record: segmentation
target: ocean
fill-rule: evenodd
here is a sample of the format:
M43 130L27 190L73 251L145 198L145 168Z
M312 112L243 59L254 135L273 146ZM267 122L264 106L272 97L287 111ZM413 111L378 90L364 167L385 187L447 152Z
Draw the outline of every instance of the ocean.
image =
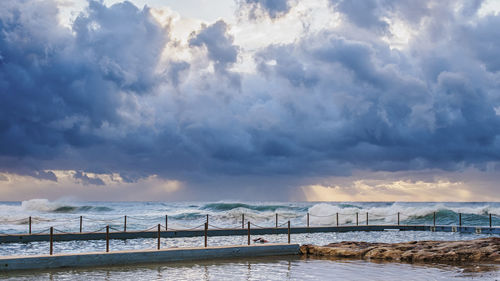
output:
M33 199L21 202L0 202L0 235L28 232L29 216L32 223L32 233L47 233L49 228L53 226L56 233L79 232L81 215L83 232L100 231L108 224L112 231L122 231L127 215L127 230L143 230L155 228L158 224L165 225L165 216L168 216L168 229L202 229L208 214L209 228L239 228L242 224L242 216L254 227L272 227L276 225L276 214L280 225L305 226L308 213L310 226L337 225L337 212L339 225L355 225L357 212L359 224L366 224L366 212L370 224L396 224L399 216L400 224L433 224L435 212L437 225L457 225L460 212L463 226L488 226L490 213L493 225L500 225L500 202L469 202L465 203L445 202L434 203L386 202L261 202L230 201L212 202L90 202L86 201ZM399 280L402 274L410 274L416 280L447 280L454 278L481 280L499 280L499 266L464 267L435 265L419 265L369 262L363 261L341 261L278 257L274 258L228 261L212 261L144 266L136 266L20 273L0 275L0 279L25 280L82 280L86 279L107 280L285 280L311 279L322 280ZM489 236L485 234L473 234L413 231L381 231L375 232L318 233L294 234L291 238L293 243L322 245L342 241L397 242L420 240L466 240ZM105 241L58 241L54 246L54 253L67 253L104 251ZM48 242L0 244L0 255L34 255L48 252ZM156 247L156 239L110 240L110 250L147 249ZM183 247L203 245L203 237L161 239L162 247ZM246 243L247 237L232 236L228 237L209 237L209 245L233 245ZM265 239L271 242L287 242L287 235L265 235ZM337 276L332 279L326 276Z

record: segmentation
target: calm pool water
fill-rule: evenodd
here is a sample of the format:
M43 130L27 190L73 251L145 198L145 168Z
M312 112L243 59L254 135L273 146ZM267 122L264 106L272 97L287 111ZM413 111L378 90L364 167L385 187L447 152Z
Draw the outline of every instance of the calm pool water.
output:
M81 269L65 269L61 270L22 272L6 274L0 274L0 279L9 280L121 280L229 280L382 280L500 280L500 272L498 266L490 265L461 267L442 265L419 265L399 263L378 263L354 260L337 260L303 259L296 257L268 257L252 259L173 263L142 266L110 267Z

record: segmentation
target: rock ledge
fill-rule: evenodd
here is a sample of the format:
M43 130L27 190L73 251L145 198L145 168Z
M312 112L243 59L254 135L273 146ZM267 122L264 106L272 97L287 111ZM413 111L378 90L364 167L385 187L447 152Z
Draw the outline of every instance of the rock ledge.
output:
M490 237L481 239L462 241L417 241L398 243L379 243L357 242L348 242L332 243L326 246L304 245L300 248L301 254L305 255L338 258L346 258L369 259L391 261L414 262L449 263L474 262L500 263L500 237Z

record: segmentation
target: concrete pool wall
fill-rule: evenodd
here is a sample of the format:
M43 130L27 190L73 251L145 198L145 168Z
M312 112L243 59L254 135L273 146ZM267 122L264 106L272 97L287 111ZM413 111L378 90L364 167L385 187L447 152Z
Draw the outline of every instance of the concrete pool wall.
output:
M12 256L0 257L0 272L23 270L48 269L71 267L71 268L137 264L157 263L181 261L206 260L226 258L243 257L277 256L280 255L298 255L300 248L299 244L265 244L267 245L233 246L229 246L186 248L170 248L158 250L145 250L101 252L70 254L41 255L33 256Z

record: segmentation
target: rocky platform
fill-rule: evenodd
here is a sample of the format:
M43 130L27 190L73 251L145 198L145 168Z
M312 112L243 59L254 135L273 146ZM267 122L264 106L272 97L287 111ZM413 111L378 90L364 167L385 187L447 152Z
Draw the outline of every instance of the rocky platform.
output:
M301 254L311 256L338 258L347 258L366 259L390 261L413 262L450 263L465 263L476 262L493 263L497 264L500 263L500 236L480 239L463 241L417 241L398 243L379 243L357 242L346 242L334 243L324 246L304 245L300 247Z

